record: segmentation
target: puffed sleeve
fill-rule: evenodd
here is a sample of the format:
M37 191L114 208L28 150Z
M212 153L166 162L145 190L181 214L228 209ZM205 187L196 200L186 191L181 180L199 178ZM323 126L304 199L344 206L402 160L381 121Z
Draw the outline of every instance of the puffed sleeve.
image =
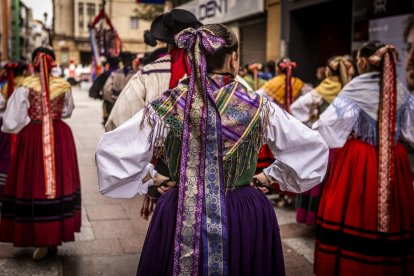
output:
M275 162L263 171L270 181L279 183L281 189L285 191L289 191L297 193L301 193L308 190L321 183L325 175L328 161L328 148L326 144L318 133L310 129L275 104L270 102L269 123L266 130L266 142L276 158Z
M105 126L105 130L108 131L112 130L118 127L130 118L145 106L146 90L143 82L142 75L141 71L140 71L132 77L128 82L120 94L111 112L107 122Z
M66 95L65 96L64 103L62 111L62 118L67 118L71 117L73 111L75 107L73 98L71 89L64 94Z
M3 118L2 131L6 133L17 133L21 131L25 126L29 124L31 120L28 114L28 110L30 106L30 103L28 97L29 90L24 87L20 87L16 89L8 100L6 109L4 115L3 113Z
M355 103L352 102L345 97L338 96L334 101L320 116L318 121L315 122L312 127L315 130L319 132L324 139L330 149L341 148L343 147L352 131L355 121L355 119L360 111L357 107Z
M153 179L157 173L151 163L153 153L153 144L148 137L153 137L153 132L159 123L155 120L152 127L147 123L141 125L144 115L144 110L141 110L130 119L119 127L112 131L105 133L97 145L96 154L96 162L98 173L99 188L101 193L108 197L117 198L130 198L138 194L145 194L149 186L153 184ZM150 180L144 183L144 178L148 180L148 175Z
M410 94L408 99L408 103L402 123L401 128L402 139L403 139L409 143L413 148L414 146L414 96Z
M317 112L317 107L319 107L323 102L323 98L317 93L313 90L312 91L301 96L296 100L294 101L290 107L290 111L293 116L303 123L308 123L310 120L312 115L316 112Z

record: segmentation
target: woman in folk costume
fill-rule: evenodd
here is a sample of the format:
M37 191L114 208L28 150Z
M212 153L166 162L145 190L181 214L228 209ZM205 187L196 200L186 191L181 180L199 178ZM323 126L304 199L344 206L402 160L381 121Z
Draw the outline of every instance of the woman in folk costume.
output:
M243 76L243 80L248 86L254 90L257 90L261 88L261 87L267 82L258 75L260 75L260 71L263 69L263 65L259 63L253 63L245 65L244 70L245 75Z
M291 106L291 114L304 123L310 126L315 121L319 118L319 116L333 101L342 89L352 78L355 74L355 70L351 58L346 56L335 56L329 59L325 72L327 77L314 89L310 92L298 98ZM302 194L297 195L296 202L297 209L296 212L296 218L298 222L312 226L316 226L316 217L318 209L321 192L323 185L323 183ZM334 153L332 149L330 156L330 161Z
M2 200L0 228L0 241L13 243L15 247L37 247L32 258L39 260L46 256L49 248L53 253L62 242L74 241L74 232L79 232L81 220L80 211L80 181L77 160L76 150L71 130L61 119L70 116L74 107L70 85L64 79L50 76L55 57L53 51L47 48L37 48L32 55L33 63L37 72L34 76L26 78L20 87L16 89L8 101L7 107L3 119L2 131L9 133L18 133L15 156L12 158Z
M266 82L264 86L260 89L257 92L275 102L281 106L289 113L290 105L303 93L302 89L306 87L303 82L299 78L293 77L292 72L296 65L296 63L291 61L289 58L281 58L276 64L277 76ZM265 168L272 164L275 159L270 148L265 144L259 151L256 173L260 173ZM273 184L273 186L278 192L276 200L278 201L277 205L281 207L293 204L295 195L292 193L280 193L280 190L277 184Z
M2 88L0 95L0 127L1 129L3 113L6 107L8 98L12 95L14 89L20 86L24 79L25 64L19 63L13 63L11 62L5 65L5 71L7 75L7 82ZM7 174L9 166L12 151L14 151L16 142L16 136L5 133L0 130L0 199L7 179Z
M273 101L277 103L289 112L290 107L293 102L301 95L305 92L306 87L301 79L292 76L292 70L296 67L296 63L291 61L289 58L281 58L276 65L277 76L266 82L264 86L260 89L257 92L264 96L268 97Z
M326 78L314 89L300 97L290 106L290 113L302 122L310 126L318 119L320 114L331 104L341 90L343 86L347 84L352 79L355 74L355 70L351 58L347 56L334 56L328 60L325 72Z
M191 68L190 78L181 81L177 87L164 93L120 127L104 135L97 147L96 158L101 192L109 197L122 198L144 193L152 183L161 184L159 191L165 193L158 200L146 238L138 269L138 275L284 275L284 264L278 225L274 211L267 197L257 189L250 186L255 170L258 150L264 142L280 157L253 181L258 187L277 180L284 190L303 191L311 188L323 178L326 169L328 150L322 138L275 105L245 87L235 79L239 65L238 39L230 29L220 24L206 25L196 30L189 28L176 35L177 46L186 50ZM167 179L152 169L151 159L163 152L172 178Z
M396 78L396 69L397 55L394 47L375 41L364 44L358 52L357 65L361 75L355 78L343 88L340 94L320 117L313 127L321 133L330 148L337 148L322 192L317 221L318 226L315 259L315 274L320 275L414 275L414 201L413 180L406 151L399 141L404 140L414 145L414 98Z

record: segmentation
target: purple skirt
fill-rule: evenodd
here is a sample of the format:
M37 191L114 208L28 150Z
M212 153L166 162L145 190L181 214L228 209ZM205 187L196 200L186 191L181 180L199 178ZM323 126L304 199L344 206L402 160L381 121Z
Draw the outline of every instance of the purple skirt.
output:
M268 198L257 190L251 187L245 187L226 193L226 205L228 218L229 248L229 275L285 275L284 260L278 224L274 210ZM178 189L172 189L158 200L148 231L141 255L137 275L172 275L173 261L173 252L178 196ZM200 263L200 272L202 267Z
M0 197L1 198L5 184L7 179L7 175L10 162L11 152L11 135L7 133L5 133L0 130ZM2 120L0 117L0 129L1 129L2 124Z

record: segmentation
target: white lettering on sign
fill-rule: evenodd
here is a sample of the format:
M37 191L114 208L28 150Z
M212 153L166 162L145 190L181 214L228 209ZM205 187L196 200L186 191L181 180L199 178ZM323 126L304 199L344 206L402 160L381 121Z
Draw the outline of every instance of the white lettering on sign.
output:
M176 8L187 10L195 14L200 21L205 24L220 23L224 23L233 21L242 18L256 14L264 12L264 0L193 0Z
M198 11L199 19L201 21L205 19L215 17L218 15L222 15L226 13L227 13L228 9L227 0L211 0L207 2L207 3L199 5Z

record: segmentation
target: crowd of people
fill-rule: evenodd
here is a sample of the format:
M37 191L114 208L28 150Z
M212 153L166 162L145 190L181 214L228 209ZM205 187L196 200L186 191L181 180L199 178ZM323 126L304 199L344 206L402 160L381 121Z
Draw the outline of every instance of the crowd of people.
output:
M102 99L104 106L103 121L106 132L97 146L96 155L100 193L112 198L128 198L145 194L141 215L151 220L136 275L285 275L284 258L276 215L268 195L275 194L278 206L292 205L296 201L297 221L316 227L316 238L314 270L315 275L414 275L414 189L413 174L408 155L414 145L414 87L414 15L408 19L404 39L407 45L406 66L406 85L396 77L397 49L380 41L369 41L360 47L355 58L347 55L333 55L316 73L319 83L314 86L297 77L296 62L287 57L264 64L252 63L240 67L239 40L232 30L221 24L202 25L189 11L174 9L155 19L144 37L148 45L167 44L143 59L139 69L133 61L134 57L130 52L106 59L105 71L96 79L90 90L90 96ZM28 74L23 66L10 63L6 66L0 103L2 121L0 173L1 200L0 241L22 246L36 247L32 258L39 260L50 254L56 254L58 244L74 240L74 233L80 230L80 184L75 147L70 129L61 119L70 116L74 107L70 86L65 80L50 75L54 59L53 50L39 47L33 54L34 74Z

